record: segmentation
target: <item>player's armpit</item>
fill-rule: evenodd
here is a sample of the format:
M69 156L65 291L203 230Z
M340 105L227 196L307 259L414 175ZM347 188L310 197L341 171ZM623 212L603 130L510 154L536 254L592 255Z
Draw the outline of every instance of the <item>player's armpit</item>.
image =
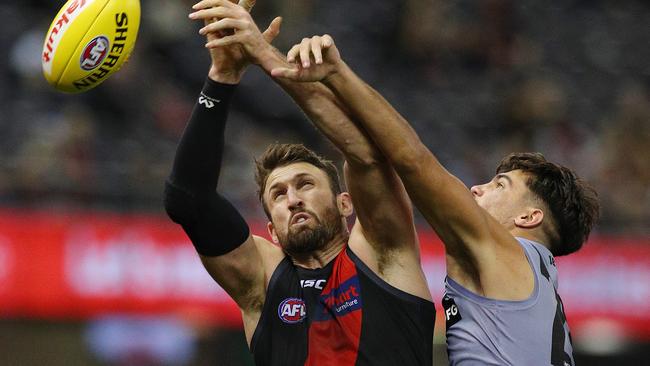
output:
M498 297L505 293L502 285L520 279L527 281L525 273L530 272L525 256L516 240L508 230L477 204L470 191L459 179L448 172L439 163L430 152L426 155L422 155L411 167L400 172L410 197L445 245L448 265L448 275L472 290L480 294ZM507 277L510 282L504 281Z
M402 252L407 252L414 257L419 257L419 247L413 221L413 215L412 206L400 179L385 159L381 159L371 164L363 164L356 162L345 162L344 171L347 186L352 198L358 220L363 228L362 232L367 242L377 253L379 258L390 259L393 255L387 255L389 251L396 255Z
M264 301L268 278L284 256L280 249L264 239L250 235L244 243L234 250L221 256L201 256L201 260L204 266L213 279L230 295L244 312L261 312Z

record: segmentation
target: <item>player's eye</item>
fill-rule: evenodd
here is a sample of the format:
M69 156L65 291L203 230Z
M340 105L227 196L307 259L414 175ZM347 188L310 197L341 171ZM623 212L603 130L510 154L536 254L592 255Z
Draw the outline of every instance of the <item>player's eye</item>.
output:
M272 192L271 197L275 202L277 200L286 194L286 191L282 190L276 190Z
M314 185L312 181L308 180L303 180L305 181L301 181L298 185L298 188L309 188L313 186Z

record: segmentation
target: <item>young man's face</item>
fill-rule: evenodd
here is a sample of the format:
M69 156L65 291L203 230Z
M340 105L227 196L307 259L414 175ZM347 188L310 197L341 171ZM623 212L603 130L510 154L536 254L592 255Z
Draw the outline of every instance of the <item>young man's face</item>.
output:
M343 214L337 199L332 190L327 174L322 170L308 163L300 162L274 169L268 176L264 193L264 201L272 218L269 224L269 232L287 253L304 253L320 249L344 229Z
M471 191L477 203L508 229L512 229L515 225L515 220L518 216L525 215L534 203L533 194L526 185L527 175L520 170L514 170L508 172L497 174L491 181L481 185L472 186Z

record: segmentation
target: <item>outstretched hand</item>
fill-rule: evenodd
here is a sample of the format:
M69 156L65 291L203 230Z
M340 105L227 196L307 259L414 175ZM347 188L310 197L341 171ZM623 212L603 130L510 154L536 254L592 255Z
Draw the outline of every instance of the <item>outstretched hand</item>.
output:
M267 49L271 48L270 44L279 34L282 18L276 17L262 34L252 19L249 12L255 4L255 0L241 0L237 5L236 0L203 0L192 7L194 11L189 16L192 20L204 20L205 26L198 32L208 38L205 47L209 49L212 62L210 77L219 81L238 83L247 66L251 63L259 63L259 59Z
M341 57L332 37L326 34L322 36L314 36L311 38L304 38L301 43L293 46L287 54L287 61L293 63L293 67L279 67L271 70L271 76L284 78L296 81L309 82L322 81L338 71L338 69L342 63Z

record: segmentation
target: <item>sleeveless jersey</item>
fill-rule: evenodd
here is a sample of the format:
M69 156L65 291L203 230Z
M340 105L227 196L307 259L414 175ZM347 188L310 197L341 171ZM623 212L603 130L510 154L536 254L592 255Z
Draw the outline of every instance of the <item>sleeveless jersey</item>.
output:
M432 365L432 350L435 309L432 302L407 293L389 285L368 268L349 248L343 250L325 267L312 270L295 266L289 257L285 257L274 271L269 283L261 317L251 340L251 351L257 366L334 365L338 366L369 365L378 366L387 365Z
M450 278L446 277L446 291L443 301L446 321L448 353L450 364L455 366L482 365L570 366L574 364L571 339L561 299L557 293L557 271L553 255L547 248L540 244L526 239L516 238L524 250L533 271L535 283L532 295L527 299L520 301L504 301L488 299L469 291Z

